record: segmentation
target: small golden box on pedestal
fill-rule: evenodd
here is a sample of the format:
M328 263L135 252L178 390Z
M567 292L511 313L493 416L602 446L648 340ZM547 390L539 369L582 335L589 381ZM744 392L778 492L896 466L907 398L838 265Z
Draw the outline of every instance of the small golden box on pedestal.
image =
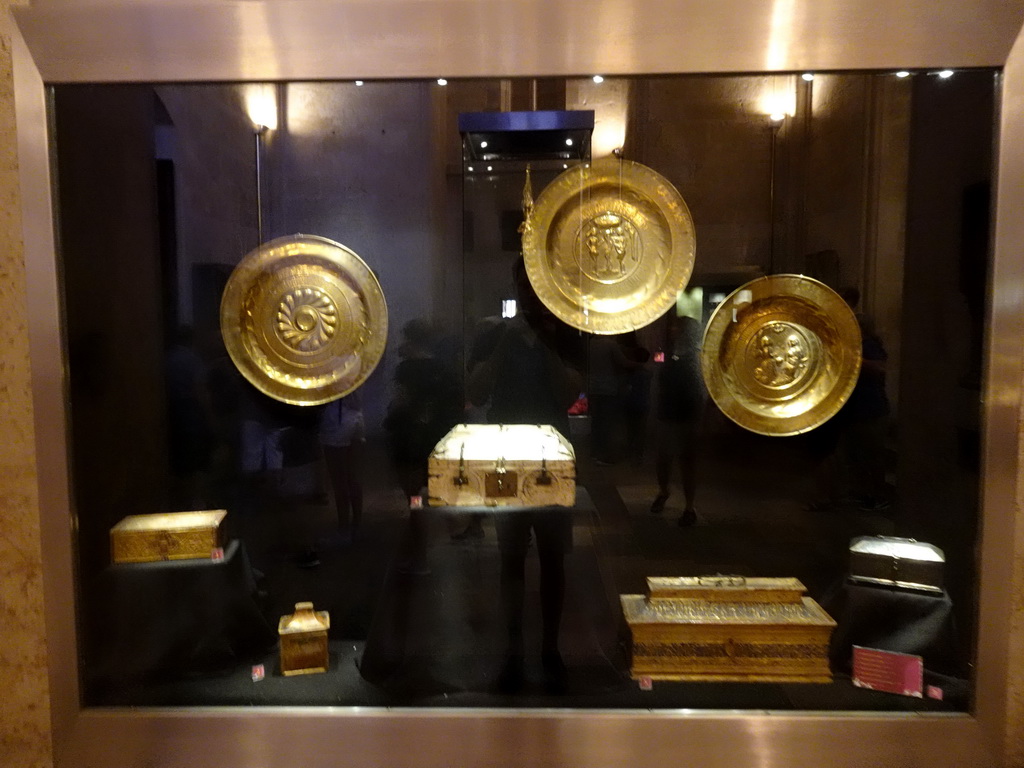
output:
M112 559L114 563L134 563L189 559L210 559L215 550L224 546L222 523L227 514L226 510L205 510L128 516L115 525L110 531Z
M805 588L797 579L785 578L713 577L652 577L647 580L648 595L619 595L631 635L631 674L634 679L645 677L659 680L765 682L830 682L832 678L828 660L829 642L836 624L813 599L804 596Z
M301 602L296 604L294 614L281 617L278 630L280 639L280 660L281 672L286 676L326 672L329 666L328 633L330 623L328 611L314 611L312 602Z

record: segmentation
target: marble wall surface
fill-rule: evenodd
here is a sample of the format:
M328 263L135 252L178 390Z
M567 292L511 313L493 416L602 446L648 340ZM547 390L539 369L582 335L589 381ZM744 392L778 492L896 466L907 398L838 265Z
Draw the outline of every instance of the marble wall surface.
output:
M0 765L32 768L52 765L45 626L43 612L42 577L33 419L27 329L24 266L21 227L10 30L9 2L0 2L0 691L4 691L0 714Z

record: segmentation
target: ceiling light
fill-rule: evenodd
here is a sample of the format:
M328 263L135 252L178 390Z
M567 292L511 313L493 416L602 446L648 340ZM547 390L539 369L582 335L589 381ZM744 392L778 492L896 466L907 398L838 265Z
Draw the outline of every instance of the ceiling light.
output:
M447 80L444 78L438 78L436 83L440 86L444 86L447 85Z
M910 76L910 72L906 70L902 70L895 73L897 78L905 78Z
M594 83L598 83L599 84L603 82L604 81L604 77L600 75L594 75L592 79Z
M474 171L474 167L472 166L468 166L468 170L469 172L473 172Z
M489 165L488 167L487 165L487 171L489 171L489 172L493 170L493 167Z
M814 80L815 76L813 73L803 73L801 77L804 81L808 81L809 82Z
M565 144L568 146L572 146L573 144L573 140L572 138L568 138L565 140Z
M937 73L940 78L945 79L952 77L954 73L953 70L947 69L941 71Z
M487 148L488 144L489 143L485 140L484 140L480 142L480 147L483 148Z
M356 86L363 86L364 82L363 80L356 80L355 83Z

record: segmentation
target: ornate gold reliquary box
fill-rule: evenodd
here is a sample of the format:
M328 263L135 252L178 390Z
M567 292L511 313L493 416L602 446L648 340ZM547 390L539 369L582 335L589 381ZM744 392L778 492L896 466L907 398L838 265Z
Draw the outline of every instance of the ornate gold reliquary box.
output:
M114 563L132 563L190 559L210 559L214 550L224 546L224 540L222 523L227 514L226 510L207 510L127 516L110 530L111 546L111 556Z
M325 611L315 611L312 602L301 602L296 604L294 614L281 617L278 628L280 643L280 665L282 674L288 676L326 672L329 666L328 632L330 625L329 613Z
M428 461L428 502L432 506L475 507L507 507L574 506L576 497L575 454L572 445L553 426L517 424L462 424L455 427L436 445Z
M643 677L661 680L692 681L791 682L830 682L832 678L828 660L828 649L835 622L814 600L805 595L805 588L796 578L713 577L648 577L646 595L619 595L631 637L631 675L636 679Z

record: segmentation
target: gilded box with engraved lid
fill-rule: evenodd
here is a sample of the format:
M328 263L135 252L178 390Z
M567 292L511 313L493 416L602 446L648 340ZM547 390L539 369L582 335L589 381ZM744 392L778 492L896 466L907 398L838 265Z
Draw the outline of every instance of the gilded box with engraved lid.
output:
M830 682L832 678L828 660L828 648L835 621L812 599L805 595L805 588L796 578L768 578L717 577L654 577L647 579L647 594L619 595L631 636L631 673L634 678L691 681L797 682Z
M132 563L192 559L209 559L214 551L224 546L223 521L227 514L226 510L204 510L127 516L110 530L111 556L114 563Z

